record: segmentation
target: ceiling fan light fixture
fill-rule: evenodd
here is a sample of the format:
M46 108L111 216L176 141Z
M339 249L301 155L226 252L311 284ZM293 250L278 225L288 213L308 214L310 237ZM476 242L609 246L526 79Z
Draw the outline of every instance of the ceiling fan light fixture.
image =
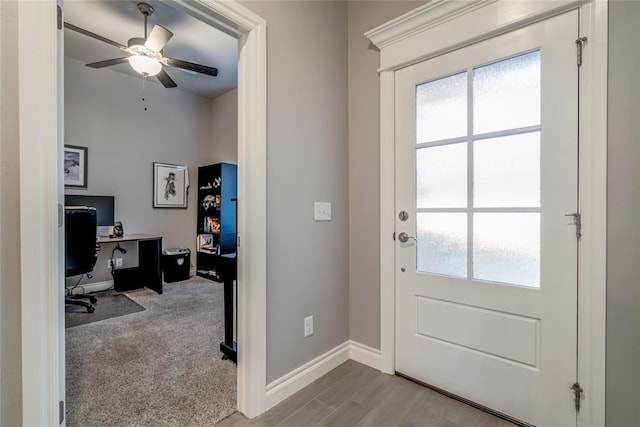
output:
M131 55L128 59L131 66L135 71L145 76L154 76L158 74L162 69L162 64L155 59L151 58L147 56L139 55Z

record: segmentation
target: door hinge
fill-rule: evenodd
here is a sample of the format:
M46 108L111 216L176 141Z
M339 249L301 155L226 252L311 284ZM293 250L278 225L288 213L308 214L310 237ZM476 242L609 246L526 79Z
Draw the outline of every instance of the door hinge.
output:
M58 4L57 9L57 29L60 30L62 29L63 25L63 11L62 9Z
M64 422L65 408L64 401L59 401L59 424L61 424Z
M64 209L62 205L60 204L58 204L58 224L57 222L58 228L59 228L63 227L64 223L63 224L64 216Z
M576 229L576 237L579 241L581 238L581 230L582 226L581 219L581 214L576 212L577 213L565 214L565 216L572 217L573 219L573 223L568 225L575 225Z
M577 65L580 67L582 64L583 49L587 41L587 37L580 37L574 42L576 43L577 53Z
M575 408L577 412L580 410L581 401L583 394L584 390L578 382L575 382L570 388L570 390L573 390L574 396L574 398Z

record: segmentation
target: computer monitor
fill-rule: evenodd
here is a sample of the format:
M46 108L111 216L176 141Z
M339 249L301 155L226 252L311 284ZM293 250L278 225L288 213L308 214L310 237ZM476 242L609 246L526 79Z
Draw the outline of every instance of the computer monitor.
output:
M96 216L97 234L100 236L107 236L113 234L114 216L114 196L77 195L65 195L65 206L83 206L94 207L96 210Z

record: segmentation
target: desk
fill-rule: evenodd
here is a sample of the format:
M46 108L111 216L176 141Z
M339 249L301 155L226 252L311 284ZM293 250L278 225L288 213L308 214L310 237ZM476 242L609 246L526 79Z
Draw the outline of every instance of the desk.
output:
M114 286L117 291L124 291L142 287L146 287L157 292L159 294L163 294L163 284L160 263L160 257L162 246L162 237L143 234L131 234L120 237L108 237L100 236L97 240L98 244L129 242L137 242L138 246L138 267L116 269L113 271L114 277Z

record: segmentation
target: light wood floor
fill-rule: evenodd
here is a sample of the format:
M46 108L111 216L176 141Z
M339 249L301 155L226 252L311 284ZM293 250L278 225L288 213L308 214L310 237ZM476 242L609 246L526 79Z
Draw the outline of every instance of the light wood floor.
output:
M340 427L361 426L400 427L417 426L440 427L514 427L512 424L399 377L387 375L354 361L349 360L260 416L250 420L236 412L215 426L222 427L284 427L331 426Z

